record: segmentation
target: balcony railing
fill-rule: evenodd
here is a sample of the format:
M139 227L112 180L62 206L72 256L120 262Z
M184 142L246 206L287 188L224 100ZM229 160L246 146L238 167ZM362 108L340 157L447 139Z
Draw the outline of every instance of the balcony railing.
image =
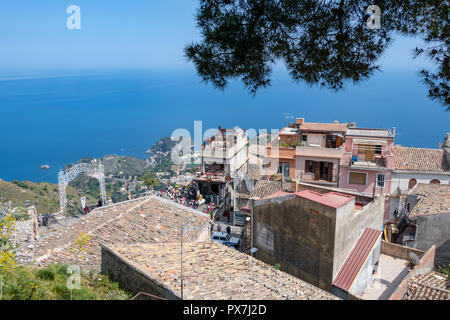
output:
M343 146L336 148L316 147L298 146L300 147L296 147L296 156L301 156L322 157L327 157L340 158L345 154L345 150Z
M373 167L374 168L381 167L385 168L386 166L386 157L382 156L371 158L373 159L365 159L363 156L362 158L358 156L352 156L350 159L350 166L353 167L362 167L369 168Z

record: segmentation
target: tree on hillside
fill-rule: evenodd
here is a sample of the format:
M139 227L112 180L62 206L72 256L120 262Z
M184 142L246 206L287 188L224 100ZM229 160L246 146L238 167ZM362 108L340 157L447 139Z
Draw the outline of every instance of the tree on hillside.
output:
M142 180L144 184L147 188L151 189L154 189L158 187L160 183L159 182L159 181L154 173L147 173L140 177L141 182Z
M381 68L377 62L391 42L394 35L414 36L425 40L426 47L415 49L415 56L426 55L436 66L435 70L421 70L421 74L428 87L428 95L446 106L449 111L448 85L450 76L448 51L449 45L448 10L449 0L249 0L202 0L195 16L203 38L201 42L188 45L185 49L186 57L195 64L198 73L204 81L210 82L217 88L224 89L232 78L240 78L251 93L255 94L258 88L270 86L273 64L279 61L284 62L293 80L334 90L341 90L347 81L356 83L367 79ZM380 10L380 25L377 24L377 10L370 5L376 5Z

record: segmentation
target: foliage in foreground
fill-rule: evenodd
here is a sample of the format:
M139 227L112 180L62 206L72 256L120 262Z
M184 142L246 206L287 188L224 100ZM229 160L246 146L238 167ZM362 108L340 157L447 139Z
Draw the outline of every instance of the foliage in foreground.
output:
M439 266L437 269L436 267L436 271L445 275L449 276L450 274L450 264L446 266Z
M186 46L185 53L188 59L194 63L198 73L204 81L212 83L215 87L225 89L232 78L240 78L245 86L254 94L258 89L270 86L274 64L283 62L294 81L340 91L349 82L357 83L368 79L381 69L379 60L392 42L392 38L400 35L422 39L425 45L414 50L414 57L421 56L427 57L434 66L431 70L423 68L420 74L428 88L428 96L440 102L450 110L449 82L450 78L449 36L448 14L449 0L401 0L397 1L377 0L331 0L327 1L311 0L291 0L287 1L271 0L202 0L196 13L196 21L203 40ZM379 18L379 25L373 23Z
M4 279L2 300L70 300L71 294L67 286L67 282L70 275L67 271L68 265L55 264L41 269L21 266L15 268L6 273ZM120 288L119 284L113 281L107 276L94 271L81 274L80 289L72 289L72 300L125 300L131 298L132 295Z

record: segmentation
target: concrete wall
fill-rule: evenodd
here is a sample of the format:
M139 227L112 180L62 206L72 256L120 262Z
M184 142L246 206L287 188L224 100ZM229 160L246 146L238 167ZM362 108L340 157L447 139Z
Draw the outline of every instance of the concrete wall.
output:
M397 244L387 242L383 240L382 242L381 240L381 253L397 258L399 258L405 260L411 260L410 253L414 253L415 254L420 258L424 255L424 251Z
M412 245L413 247L423 251L427 250L434 245L436 246L436 254L435 261L436 265L446 265L450 264L450 214L435 214L418 216L414 217L414 220L417 225L415 240Z
M254 245L260 250L256 252L255 257L271 265L280 263L282 270L323 289L331 291L331 283L365 227L381 230L382 224L384 198L377 198L374 202L367 204L361 211L354 212L355 199L337 209L306 199L291 195L286 196L256 201L253 210L255 227L254 238ZM319 215L313 214L311 210L315 210Z
M352 210L345 210L345 206L338 209L337 214L335 230L335 244L333 270L333 279L334 279L352 248L360 236L365 227L366 227L382 231L384 204L384 198L375 198L375 200L362 208L362 210L355 212Z
M289 195L284 197L255 201L254 214L255 231L253 235L254 239L254 244L259 250L255 253L255 257L269 264L273 265L277 263L281 263L281 270L326 290L331 290L334 247L334 229L335 209L294 195ZM320 212L317 216L311 213L311 209Z
M110 276L114 280L118 282L126 289L135 295L139 292L143 292L167 299L179 299L178 295L162 284L152 279L142 271L134 267L121 257L106 247L102 246L101 272Z

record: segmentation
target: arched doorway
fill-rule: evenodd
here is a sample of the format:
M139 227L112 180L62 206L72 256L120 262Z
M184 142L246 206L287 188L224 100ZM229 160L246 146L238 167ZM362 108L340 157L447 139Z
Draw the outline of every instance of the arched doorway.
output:
M440 181L438 179L434 179L430 181L430 184L440 184Z
M417 183L417 180L414 178L413 178L409 180L408 188L409 190L413 188Z

